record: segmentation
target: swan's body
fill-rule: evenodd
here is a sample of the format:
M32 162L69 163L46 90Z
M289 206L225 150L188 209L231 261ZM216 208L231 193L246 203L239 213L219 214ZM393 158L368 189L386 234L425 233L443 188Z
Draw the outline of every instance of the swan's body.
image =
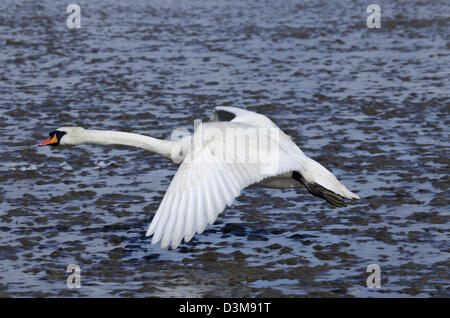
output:
M267 187L286 188L305 186L310 193L323 198L337 206L345 205L343 198L360 199L358 195L351 192L328 170L317 162L305 155L300 148L267 117L253 112L233 107L217 107L214 117L217 121L227 117L231 121L218 121L200 124L192 135L176 140L163 140L131 133L110 131L88 130L78 127L63 127L50 134L50 138L39 145L65 145L94 144L110 145L115 144L139 147L159 154L181 164L170 185L148 229L146 236L153 235L152 245L161 241L161 246L176 248L183 239L188 243L196 233L202 233L208 224L212 224L227 205L231 205L242 189L256 183ZM244 139L238 139L244 135Z

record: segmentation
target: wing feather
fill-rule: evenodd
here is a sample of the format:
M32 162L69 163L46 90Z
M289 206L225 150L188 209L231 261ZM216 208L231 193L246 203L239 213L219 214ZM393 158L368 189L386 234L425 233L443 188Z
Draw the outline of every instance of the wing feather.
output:
M184 239L187 242L191 240L196 231L196 207L197 201L195 196L195 192L191 189L189 191L189 206L188 211L186 217L186 225Z
M235 107L221 107L216 107L216 111L223 113L228 113L229 122L223 121L200 125L190 140L192 147L187 150L184 159L172 180L166 193L147 231L146 236L153 235L152 245L161 241L161 246L166 248L170 243L172 248L176 248L183 239L187 242L197 233L202 233L208 224L212 224L228 204L229 207L243 189L252 184L257 183L267 178L295 171L301 174L307 182L319 185L335 193L347 198L359 198L359 196L351 192L329 171L319 163L305 155L299 147L266 116ZM245 148L243 152L238 151L232 156L227 156L232 148L228 145L231 139L218 140L214 139L205 141L198 137L200 131L209 129L223 131L228 128L235 129L266 129L266 132L259 131L257 136L266 138L270 141L268 145L261 145L252 141L253 136L249 137L251 145L238 145L241 150ZM250 157L255 154L264 161L252 162ZM277 139L270 134L277 132ZM263 165L267 163L271 164L268 169ZM278 149L277 153L268 149Z
M290 171L301 169L301 163L296 157L284 150L284 146L279 148L279 157L273 159L267 148L259 146L255 143L250 147L250 151L257 151L259 156L276 160L281 159L275 170L270 173L264 173L260 162L249 162L249 154L238 154L231 160L226 156L224 140L211 140L213 141L195 143L193 148L189 150L174 177L159 208L147 231L147 235L153 235L152 243L154 244L160 241L163 248L170 244L172 248L176 248L183 239L187 242L197 233L202 233L208 224L214 223L217 217L226 207L231 205L234 200L245 187L269 177Z

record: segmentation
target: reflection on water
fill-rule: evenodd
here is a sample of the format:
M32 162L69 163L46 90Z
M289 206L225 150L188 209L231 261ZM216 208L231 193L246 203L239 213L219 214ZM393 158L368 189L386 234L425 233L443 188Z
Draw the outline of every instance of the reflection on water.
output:
M448 201L449 112L448 105L448 18L444 12L445 1L404 1L382 4L382 29L367 30L365 4L358 1L325 2L321 1L132 1L80 1L83 28L70 31L66 26L65 4L50 1L28 2L6 0L0 4L1 43L0 62L0 136L3 143L0 172L0 295L19 296L329 296L449 296ZM247 189L206 231L175 251L162 250L143 235L177 167L166 159L139 150L122 147L81 146L76 148L38 149L36 145L52 129L67 125L138 132L165 139L177 126L192 129L193 119L209 117L215 105L239 106L267 114L311 156L332 170L345 184L365 199L337 209L301 190ZM366 288L366 266L375 263L381 265L381 289L374 290ZM66 288L67 264L81 265L81 289Z

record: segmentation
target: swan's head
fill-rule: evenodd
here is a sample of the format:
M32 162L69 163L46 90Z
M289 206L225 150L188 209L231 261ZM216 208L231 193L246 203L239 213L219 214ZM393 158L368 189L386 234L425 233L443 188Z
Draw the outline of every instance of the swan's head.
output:
M48 145L52 146L65 145L77 145L83 143L83 134L85 129L81 127L61 127L49 133L49 138L40 143L39 142L39 146L44 146Z

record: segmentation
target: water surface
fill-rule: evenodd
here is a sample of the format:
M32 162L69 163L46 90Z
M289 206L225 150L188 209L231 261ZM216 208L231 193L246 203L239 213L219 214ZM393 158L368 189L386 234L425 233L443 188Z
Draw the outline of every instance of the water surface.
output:
M3 145L0 165L0 296L202 297L311 296L402 297L449 296L449 100L449 4L445 1L381 1L382 29L366 29L366 4L362 1L109 1L77 1L82 11L81 29L69 30L66 25L66 3L45 0L40 2L7 0L0 3L0 139ZM138 149L123 147L80 146L75 148L36 147L52 129L68 125L129 131L166 139L175 127L193 128L193 120L209 118L215 105L243 107L269 116L300 145L304 152L330 169L344 184L364 198L343 208L335 208L302 190L247 189L205 232L174 251L151 245L145 233L177 167L166 159ZM81 266L81 289L67 289L65 269L70 263ZM366 266L378 263L381 269L381 289L366 288Z

